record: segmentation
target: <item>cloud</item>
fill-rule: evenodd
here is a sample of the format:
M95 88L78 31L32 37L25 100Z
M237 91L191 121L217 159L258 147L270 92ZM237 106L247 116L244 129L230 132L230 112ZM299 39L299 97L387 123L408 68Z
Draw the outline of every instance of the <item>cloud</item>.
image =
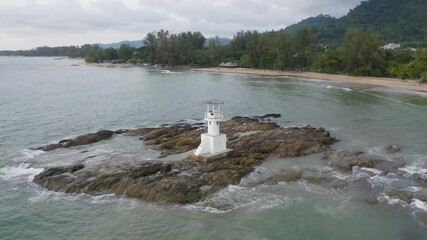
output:
M98 0L13 0L0 4L0 49L9 49L32 48L37 46L46 45L56 46L70 44L78 45L86 43L119 41L126 39L141 39L150 31L166 29L176 33L183 31L200 31L207 36L222 36L231 37L239 30L268 30L282 28L308 17L323 13L338 17L347 13L349 9L357 5L362 0L304 0L298 1L292 0L270 0L266 1L256 0L209 0Z

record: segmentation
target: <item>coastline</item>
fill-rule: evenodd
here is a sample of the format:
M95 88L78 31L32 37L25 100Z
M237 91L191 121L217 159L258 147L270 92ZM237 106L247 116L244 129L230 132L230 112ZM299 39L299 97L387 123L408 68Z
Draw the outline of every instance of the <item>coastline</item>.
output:
M277 77L288 77L304 79L315 79L338 82L355 84L367 86L378 86L390 88L394 89L414 91L421 92L427 92L427 84L421 84L414 80L402 80L395 78L364 77L358 77L345 75L310 72L281 71L275 70L269 70L246 68L196 68L192 71L216 73L225 73L246 74L262 76Z

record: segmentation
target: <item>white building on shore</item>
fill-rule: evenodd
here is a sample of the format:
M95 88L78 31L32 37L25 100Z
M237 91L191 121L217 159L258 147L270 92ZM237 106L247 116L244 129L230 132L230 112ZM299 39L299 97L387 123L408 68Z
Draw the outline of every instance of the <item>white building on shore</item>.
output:
M383 49L400 49L401 45L399 44L393 43L389 43L385 45L384 44Z

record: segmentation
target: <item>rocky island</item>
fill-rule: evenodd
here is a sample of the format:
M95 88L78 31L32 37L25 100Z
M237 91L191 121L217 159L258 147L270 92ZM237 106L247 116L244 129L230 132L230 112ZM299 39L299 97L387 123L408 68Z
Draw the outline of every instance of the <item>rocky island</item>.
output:
M326 130L308 126L285 128L264 119L275 115L266 115L261 117L236 117L228 121L223 122L221 130L229 136L228 145L233 151L225 157L210 163L206 163L190 160L186 158L173 161L152 160L142 161L137 164L104 164L88 167L82 164L70 166L48 168L34 178L34 182L50 190L71 193L84 193L93 195L113 193L117 195L124 195L154 202L187 203L198 201L230 184L236 184L246 175L270 156L274 155L280 157L294 157L317 153L326 151L335 140ZM105 130L80 136L73 139L63 140L56 144L47 145L40 148L45 151L87 144L109 138L114 134L125 134L132 137L137 137L144 141L147 146L163 152L160 157L187 152L197 147L200 141L200 135L204 130L204 124L176 124L163 126L156 128L145 128L130 130L109 131Z
M313 167L296 167L281 169L275 175L259 180L251 185L276 184L282 182L303 181L329 188L348 189L357 189L361 199L369 204L377 204L383 191L387 196L409 204L413 201L427 201L427 175L409 176L419 187L415 193L405 189L390 189L377 191L371 187L368 179L378 173L383 176L391 174L402 179L408 179L404 172L398 170L405 165L404 159L392 155L401 150L396 146L387 146L384 150L385 154L390 154L389 158L368 155L357 151L334 150L329 147L337 141L327 130L310 126L300 127L282 127L270 120L281 115L268 114L260 117L235 117L222 123L221 129L228 137L228 148L233 149L229 154L209 163L190 160L187 153L197 147L200 142L200 134L204 132L206 127L203 123L190 124L182 123L161 126L156 128L122 129L114 131L105 130L79 136L73 139L66 139L55 144L51 144L38 148L46 151L88 144L107 139L117 134L139 138L150 148L161 152L159 159L125 163L103 163L87 166L82 163L60 167L47 168L34 178L34 182L49 190L70 193L96 195L109 194L122 195L150 202L187 204L200 201L231 184L239 184L242 179L270 157L277 157L283 159L319 153L323 153L323 159L330 170L326 170ZM427 223L427 216L421 213L416 216L422 222ZM347 173L347 177L339 178L333 172Z

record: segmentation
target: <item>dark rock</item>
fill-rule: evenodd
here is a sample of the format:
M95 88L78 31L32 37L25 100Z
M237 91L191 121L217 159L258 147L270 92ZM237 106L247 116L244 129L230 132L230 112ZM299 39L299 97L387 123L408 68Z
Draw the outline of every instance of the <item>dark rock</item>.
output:
M56 144L49 144L42 147L38 148L39 150L48 151L54 150L60 148L66 148L76 146L89 144L97 142L106 139L110 138L114 133L113 131L106 130L102 130L95 133L92 133L81 135L73 139L65 139L60 141Z
M290 181L295 181L301 178L302 174L302 171L297 169L282 169L279 175L282 180L285 181L289 182Z
M77 165L62 167L54 167L46 169L41 173L36 176L35 179L37 178L41 179L53 176L57 176L67 172L72 173L73 173L82 169L85 167L83 164L75 164Z
M271 118L280 118L281 116L281 114L273 113L269 113L271 114L266 114L264 115L259 117L260 119Z
M393 154L400 151L400 148L398 146L394 145L387 145L385 148L385 152L389 154Z
M132 169L131 173L130 171L130 176L133 178L138 178L148 176L155 174L160 171L163 165L163 164L159 162L160 163L147 163L142 165L142 166Z
M161 172L164 173L170 172L172 169L172 164L163 164L161 168L160 169Z
M102 140L110 138L114 133L113 131L106 130L102 130L95 133L92 133L81 135L73 139L65 144L65 147L67 147L83 145L94 143Z
M427 202L427 188L423 188L422 190L416 192L415 194L415 198L416 198L422 201Z
M405 166L405 162L403 159L399 158L398 159L390 160L392 161L385 160L377 164L375 167L383 172L385 173L383 174L392 173L396 173L398 170L398 168Z
M402 190L391 190L387 192L386 191L386 195L388 195L390 197L397 198L409 204L411 201L413 197L412 193L408 191Z
M290 169L283 169L276 175L270 177L262 181L257 183L258 184L274 185L279 183L280 182L287 182L296 181L300 179L302 175L302 171L298 169L288 168Z
M47 169L33 179L35 182L51 190L73 193L84 193L93 195L113 193L120 195L126 195L130 197L141 198L147 201L161 202L188 203L198 201L208 195L231 183L237 184L243 176L252 171L252 167L247 167L224 165L225 169L213 168L210 172L206 172L205 166L193 161L186 160L173 162L165 165L158 161L148 161L140 163L137 165L105 165L93 167L85 170L75 171L74 167L59 167ZM178 169L175 171L162 171L163 168ZM209 188L203 186L210 186Z
M82 164L75 164L77 165L73 165L70 170L72 173L73 173L82 169L86 166Z
M126 133L130 130L126 129L117 129L119 130L115 130L114 133L117 134L121 134Z
M327 160L333 167L339 170L347 172L352 170L353 166L364 167L373 168L385 160L377 157L362 156L361 152L339 151L330 151L324 154L323 159Z
M312 172L308 174L305 171L303 175L302 174L302 179L303 179L309 183L319 185L330 188L344 188L348 185L347 181L338 178L324 173L314 173Z
M49 144L42 147L36 149L38 150L49 151L50 151L60 148L64 147L64 145L62 144Z
M368 197L367 195L364 199L364 202L370 205L377 205L379 203L379 199L378 201L377 197L370 195Z

